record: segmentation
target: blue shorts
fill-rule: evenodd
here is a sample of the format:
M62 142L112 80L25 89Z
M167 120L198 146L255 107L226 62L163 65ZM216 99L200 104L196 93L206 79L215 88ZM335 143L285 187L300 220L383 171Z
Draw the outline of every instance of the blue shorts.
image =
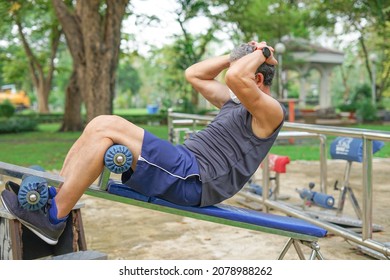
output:
M135 171L130 170L122 174L122 183L144 195L149 196L158 197L179 205L190 206L199 206L201 202L202 185L200 179L198 163L194 155L188 149L181 145L175 145L165 140L158 138L145 130L141 154L138 160Z

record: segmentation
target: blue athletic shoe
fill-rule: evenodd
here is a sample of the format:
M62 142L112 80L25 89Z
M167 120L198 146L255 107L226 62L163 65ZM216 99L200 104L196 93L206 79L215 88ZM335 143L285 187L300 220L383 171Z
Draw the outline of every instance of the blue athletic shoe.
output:
M4 206L10 213L16 217L19 221L33 232L39 237L50 245L54 245L58 243L58 240L64 230L66 225L66 221L61 222L57 224L51 223L49 219L49 210L51 206L51 198L49 201L44 207L36 211L29 211L21 207L19 203L17 195L11 191L5 189L1 194L1 199ZM51 194L54 195L53 191Z

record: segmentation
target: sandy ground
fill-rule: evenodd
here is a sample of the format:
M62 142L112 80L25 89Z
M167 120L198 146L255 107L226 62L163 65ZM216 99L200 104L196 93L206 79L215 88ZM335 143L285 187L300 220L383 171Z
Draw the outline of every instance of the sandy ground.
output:
M129 260L173 259L214 260L269 260L276 259L287 239L277 235L273 235L186 218L92 197L84 195L80 201L86 203L82 211L88 247L91 250L97 250L108 254L108 258L114 260L124 259ZM373 233L373 239L383 242L390 242L390 188L389 181L390 159L374 159L373 168L374 191L373 196L374 205L373 212L374 223L383 227L383 231ZM301 201L294 189L307 187L309 182L313 182L319 185L319 162L293 161L287 166L287 173L281 175L281 193L291 197L286 201L298 205ZM326 260L369 260L374 259L356 249L356 244L347 241L340 237L330 233L327 237L320 240L321 251ZM336 179L342 181L345 165L345 161L329 160L328 165L328 193L334 194L337 202L338 192L333 190L333 184ZM352 166L350 185L360 202L362 197L362 165L357 163ZM349 199L345 204L344 215L354 217L354 213ZM235 205L242 200L239 194L226 202ZM297 259L293 249L285 259ZM257 175L257 179L261 179L261 175Z

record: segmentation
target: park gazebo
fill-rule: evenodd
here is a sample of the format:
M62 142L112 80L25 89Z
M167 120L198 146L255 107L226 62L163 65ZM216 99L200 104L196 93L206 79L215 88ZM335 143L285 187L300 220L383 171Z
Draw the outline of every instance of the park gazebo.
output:
M281 54L286 62L282 67L283 74L281 79L284 86L288 79L287 71L295 71L298 73L299 83L299 95L298 102L300 108L305 108L308 104L308 78L312 70L317 70L319 74L318 89L318 103L316 107L323 110L326 110L332 107L330 87L330 79L333 69L337 66L343 64L344 58L344 53L340 51L312 43L304 39L296 38L292 39L287 39L282 41L287 51L285 55ZM283 85L282 98L286 98L287 94L286 90Z

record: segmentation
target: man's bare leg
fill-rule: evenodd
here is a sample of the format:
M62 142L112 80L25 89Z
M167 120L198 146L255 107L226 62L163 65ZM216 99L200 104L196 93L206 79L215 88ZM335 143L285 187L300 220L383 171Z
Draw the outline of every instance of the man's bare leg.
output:
M68 153L61 171L60 175L64 177L65 181L60 188L55 198L58 212L58 218L66 217L85 191L99 176L103 170L103 158L106 151L112 144L120 144L128 147L133 156L132 168L134 170L141 151L144 133L143 129L122 118L115 116L99 116L89 123L80 137L74 144Z
M141 151L144 134L144 130L125 120L116 116L100 116L91 121L87 126L83 133L70 150L66 158L61 174L65 180L52 202L47 204L44 208L45 211L29 211L20 206L17 195L11 191L5 189L1 193L1 199L6 209L22 223L48 244L55 245L58 241L66 226L66 217L85 191L97 178L103 169L103 157L106 150L113 144L121 144L128 147L134 157L132 167L134 170Z

